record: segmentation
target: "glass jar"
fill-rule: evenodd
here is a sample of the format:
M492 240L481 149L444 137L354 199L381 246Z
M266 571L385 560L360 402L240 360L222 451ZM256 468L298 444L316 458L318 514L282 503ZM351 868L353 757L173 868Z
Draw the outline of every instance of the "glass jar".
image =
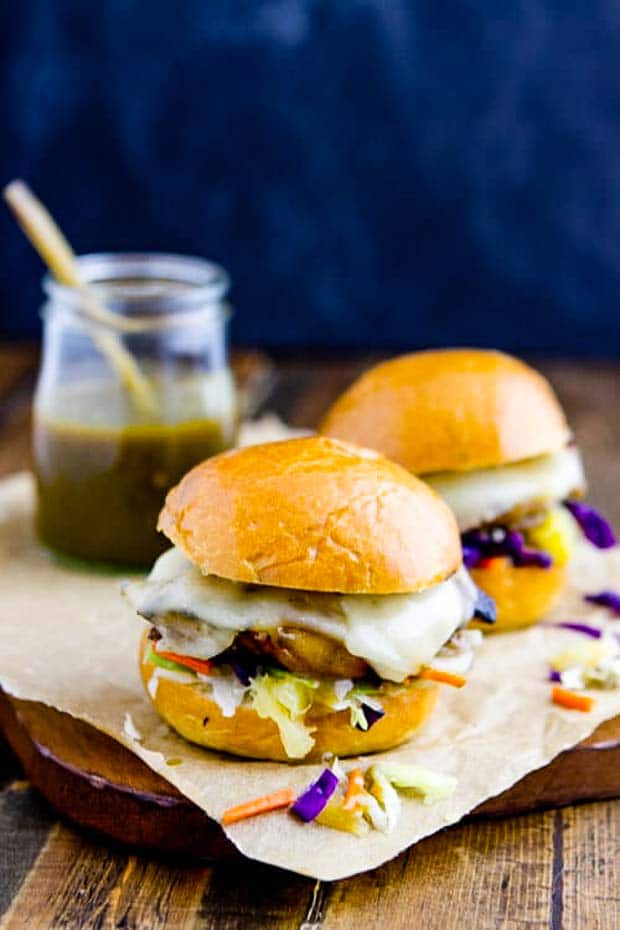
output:
M89 286L87 296L46 276L42 285L48 297L42 311L44 323L43 356L34 402L34 458L38 495L36 527L41 540L55 550L84 559L147 567L170 543L156 531L157 517L167 492L194 464L235 444L238 423L237 402L227 354L227 325L231 311L224 302L230 283L224 269L201 259L165 254L94 254L79 258L80 269ZM105 323L94 321L90 307L93 293L106 314ZM133 368L133 380L127 381L127 365Z

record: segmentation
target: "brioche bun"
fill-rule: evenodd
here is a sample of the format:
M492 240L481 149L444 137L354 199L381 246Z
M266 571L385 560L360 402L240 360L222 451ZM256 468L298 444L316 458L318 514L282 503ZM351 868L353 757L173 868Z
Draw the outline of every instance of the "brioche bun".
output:
M437 584L455 572L462 562L458 527L447 505L428 486L375 452L317 436L243 448L212 457L189 472L168 495L157 526L201 571L235 581L317 591L382 594L416 592Z
M325 416L320 428L322 434L376 449L414 474L475 469L501 465L557 451L569 441L571 435L562 410L552 389L544 377L520 360L497 351L468 349L447 349L413 353L384 362L366 372L338 399Z
M249 706L240 706L233 717L223 717L218 705L197 686L160 677L153 697L147 689L147 693L159 714L184 738L198 745L253 759L292 762L283 747L277 726L271 719L263 719ZM304 723L314 729L314 747L302 762L320 761L324 753L330 752L342 757L387 750L402 743L425 722L432 711L439 693L439 686L433 682L419 681L402 688L398 693L381 695L381 702L385 715L365 732L351 726L348 711L313 714L312 709L304 716ZM157 667L145 660L148 642L146 631L140 649L140 672L145 689Z
M473 568L469 571L475 583L494 599L497 610L497 621L491 626L475 622L469 625L481 629L486 633L504 632L529 626L540 620L552 607L563 589L566 579L566 570L564 566L555 564L545 569L534 566L515 567L508 558L498 557L490 560L487 568Z

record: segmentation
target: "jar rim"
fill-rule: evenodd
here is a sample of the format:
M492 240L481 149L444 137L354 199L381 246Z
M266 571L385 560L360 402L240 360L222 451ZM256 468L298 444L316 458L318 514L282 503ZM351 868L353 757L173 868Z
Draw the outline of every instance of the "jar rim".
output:
M226 271L219 265L203 258L164 252L120 253L90 253L76 257L78 265L90 291L103 298L107 321L98 321L97 325L126 332L139 332L171 328L197 321L227 319L231 313L230 307L223 301L230 287L230 280ZM80 318L90 316L84 309L83 290L59 282L48 273L42 278L42 288L49 299L65 310Z

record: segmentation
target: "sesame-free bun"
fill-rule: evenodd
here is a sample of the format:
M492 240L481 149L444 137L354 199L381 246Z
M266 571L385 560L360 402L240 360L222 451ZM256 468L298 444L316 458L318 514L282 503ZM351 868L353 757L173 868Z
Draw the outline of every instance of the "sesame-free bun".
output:
M417 592L438 583L452 574L461 565L461 549L457 525L446 504L428 486L377 453L317 436L249 447L218 455L193 468L168 495L157 526L201 571L235 581L317 591L382 594Z
M567 443L571 435L562 410L552 389L544 377L522 361L497 351L469 349L446 349L413 353L390 360L367 371L338 399L325 416L320 428L322 434L374 448L415 474L473 469L501 465L557 451Z
M349 711L329 712L319 715L310 709L304 718L304 724L313 729L314 747L303 760L291 760L284 750L276 724L269 718L263 719L249 706L240 706L232 717L223 717L219 707L206 693L202 686L159 677L149 692L148 684L157 667L144 659L147 653L147 635L145 631L140 652L140 673L147 693L159 714L185 739L205 747L248 758L278 761L319 761L327 751L342 757L386 750L401 744L426 721L436 702L440 687L433 682L419 681L394 692L380 695L384 716L367 731L361 731L350 725Z
M500 557L489 560L488 567L469 569L470 573L475 583L494 599L497 611L497 620L492 626L475 622L469 625L491 633L504 632L527 627L541 620L554 605L564 587L566 579L566 568L562 565L555 564L546 569L534 566L517 567L507 558Z

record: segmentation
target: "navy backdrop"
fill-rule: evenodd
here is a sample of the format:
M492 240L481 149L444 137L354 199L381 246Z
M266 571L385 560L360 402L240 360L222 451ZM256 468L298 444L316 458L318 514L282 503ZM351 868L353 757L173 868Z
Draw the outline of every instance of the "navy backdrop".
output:
M53 208L77 250L163 249L206 255L224 263L234 279L235 340L246 344L402 347L446 343L500 344L511 349L620 354L617 302L620 278L620 6L613 0L231 0L6 0L1 9L0 181L23 175ZM18 337L37 333L40 265L3 210L1 214L0 329Z

